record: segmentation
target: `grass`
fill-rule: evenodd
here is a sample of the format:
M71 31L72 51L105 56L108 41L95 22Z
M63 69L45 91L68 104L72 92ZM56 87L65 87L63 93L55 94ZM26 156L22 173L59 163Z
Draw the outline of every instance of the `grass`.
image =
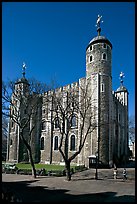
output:
M35 163L35 168L36 170L45 169L47 171L58 172L62 172L65 168L65 166L53 164L45 164L37 163L36 165ZM16 164L15 164L19 171L20 170L21 170L25 172L30 172L32 168L30 163L18 163ZM74 168L73 169L74 172L81 171L82 171L86 168L82 165L83 166L71 165L70 168ZM2 164L10 164L12 163L2 162ZM59 174L60 176L60 173Z
M49 171L52 170L64 170L65 168L66 167L62 165L50 164L44 164L39 163L35 164L36 171L37 170L42 169L44 168ZM32 169L31 164L29 163L18 163L17 162L16 167L18 167L18 169L23 169L27 170ZM71 164L71 168L75 169L76 166L72 165ZM2 161L2 164L8 163L9 162Z
M38 169L46 168L44 169L49 170L62 170L66 167L65 166L57 165L50 164L52 165L46 164L35 164L36 171ZM20 169L31 169L31 165L29 164L19 163L15 165ZM74 168L76 166L71 166L71 168Z

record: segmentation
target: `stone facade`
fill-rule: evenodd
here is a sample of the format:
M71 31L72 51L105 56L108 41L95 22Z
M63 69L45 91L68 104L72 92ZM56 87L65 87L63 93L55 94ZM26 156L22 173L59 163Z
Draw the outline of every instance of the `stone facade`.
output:
M35 131L32 138L32 150L35 155L34 160L36 162L47 163L51 164L52 163L64 164L64 161L57 147L59 145L61 134L55 123L55 115L52 111L54 105L52 98L53 93L62 94L61 102L65 105L67 100L66 95L67 91L71 90L75 91L78 101L81 101L82 96L80 87L86 88L85 84L89 83L88 91L88 95L91 99L92 103L92 107L90 110L95 116L91 119L93 123L95 120L98 125L91 133L89 133L84 146L81 152L72 162L72 163L89 167L90 163L90 159L95 158L97 153L99 159L103 164L111 166L117 159L127 156L128 144L128 91L122 84L116 91L112 91L112 43L105 37L99 35L91 40L88 45L86 51L86 76L80 79L76 82L63 87L61 87L53 91L49 91L41 95L42 101L38 113L39 120L37 121ZM15 129L11 128L12 121L10 121L9 128L9 138L7 160L21 162L20 148L21 148L19 136L19 127L15 124ZM80 128L81 118L78 112L76 112L76 123L69 132L68 145L68 152L69 156L73 154L79 147ZM23 87L29 84L21 80L17 84ZM10 141L12 137L13 141L11 145ZM71 146L75 145L76 146L71 149ZM15 89L19 88L17 85Z

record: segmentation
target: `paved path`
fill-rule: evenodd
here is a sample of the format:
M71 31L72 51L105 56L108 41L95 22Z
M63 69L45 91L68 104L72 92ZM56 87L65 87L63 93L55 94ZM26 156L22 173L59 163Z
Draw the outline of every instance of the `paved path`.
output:
M135 169L128 169L128 180L123 182L122 177L122 169L117 169L119 170L118 179L116 180L113 179L113 174L111 169L99 169L98 172L99 179L97 180L94 179L95 169L91 169L83 172L79 172L73 175L71 181L65 181L66 177L54 177L42 176L35 179L31 176L27 175L3 174L2 175L2 186L10 189L15 192L17 196L21 198L23 202L63 202L121 202L135 202Z

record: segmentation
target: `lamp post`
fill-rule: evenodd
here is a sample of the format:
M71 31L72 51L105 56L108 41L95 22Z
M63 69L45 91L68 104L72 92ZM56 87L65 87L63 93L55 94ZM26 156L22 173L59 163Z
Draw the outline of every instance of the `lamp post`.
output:
M96 169L95 178L97 181L98 177L98 152L95 153L96 159Z

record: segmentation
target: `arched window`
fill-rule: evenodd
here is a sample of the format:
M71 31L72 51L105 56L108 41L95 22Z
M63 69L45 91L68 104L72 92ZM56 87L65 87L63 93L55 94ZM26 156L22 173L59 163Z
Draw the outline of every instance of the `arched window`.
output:
M54 150L58 150L58 136L55 136L54 139Z
M41 140L41 150L44 150L44 137L42 137Z
M55 128L59 128L59 119L57 117L55 120Z
M105 60L107 60L107 56L106 53L103 53L102 55L102 59Z
M90 49L91 52L93 50L93 46L91 44Z
M75 127L76 125L76 116L74 114L71 118L71 127Z
M72 135L70 139L70 149L71 151L75 151L75 135Z

